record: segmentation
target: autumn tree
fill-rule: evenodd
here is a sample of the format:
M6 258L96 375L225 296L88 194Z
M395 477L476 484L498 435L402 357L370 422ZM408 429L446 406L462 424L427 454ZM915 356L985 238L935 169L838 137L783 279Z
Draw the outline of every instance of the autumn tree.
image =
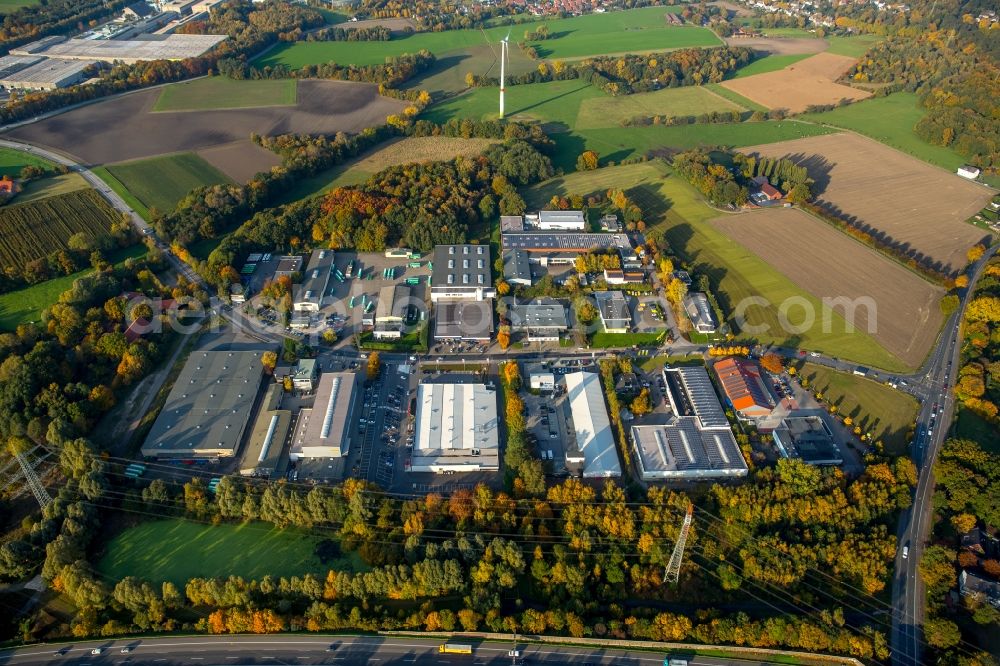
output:
M977 261L982 258L985 253L986 248L982 244L978 244L971 247L967 252L967 258L970 263L973 263Z
M647 388L643 388L640 392L638 396L635 397L631 403L630 408L633 415L638 416L650 413L652 410L652 403L650 395L650 390Z
M269 350L262 354L261 358L261 362L265 370L268 374L272 374L276 366L278 358L277 351Z
M578 171L584 171L595 170L598 168L599 160L599 156L594 150L587 150L580 154L577 160L576 165Z
M761 366L770 373L779 374L783 372L784 368L784 362L781 356L773 352L768 352L763 355L760 360Z
M509 348L511 342L510 327L505 325L499 327L497 334L497 342L501 349L506 350Z
M367 362L367 377L370 382L378 376L381 369L381 363L379 354L376 350L370 353Z

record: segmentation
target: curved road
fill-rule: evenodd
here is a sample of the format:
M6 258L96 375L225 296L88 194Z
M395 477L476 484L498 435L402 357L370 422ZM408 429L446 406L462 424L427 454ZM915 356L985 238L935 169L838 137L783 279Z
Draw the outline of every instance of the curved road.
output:
M108 640L32 646L0 652L0 664L16 666L64 664L101 666L107 664L123 665L196 666L226 665L231 666L270 664L372 664L376 666L431 664L446 666L450 664L511 664L513 660L508 655L514 644L455 637L447 641L475 646L473 655L441 654L437 647L447 639L386 636L349 636L331 637L280 635L264 636L217 636L149 638L129 640ZM571 664L578 666L605 664L641 666L662 666L666 652L647 652L598 647L594 648L522 643L518 646L525 664ZM693 666L763 666L772 662L699 656L688 661ZM102 654L91 655L94 648L102 649ZM121 652L123 647L133 648L126 655Z

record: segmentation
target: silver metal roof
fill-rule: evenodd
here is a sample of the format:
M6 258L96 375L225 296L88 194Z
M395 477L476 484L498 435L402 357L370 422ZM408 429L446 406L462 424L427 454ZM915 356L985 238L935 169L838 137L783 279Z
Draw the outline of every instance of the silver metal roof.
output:
M585 372L576 372L565 375L565 383L572 416L577 448L582 452L585 459L583 473L583 477L596 478L621 476L621 468L614 438L601 387L600 374Z
M704 428L696 416L677 417L671 423L654 425L635 425L630 429L644 479L699 478L718 478L744 476L748 473L747 466L730 428Z
M417 471L428 471L437 466L469 466L473 468L497 469L499 464L499 443L496 393L480 383L425 383L419 385L417 393L415 439L411 457L412 468Z

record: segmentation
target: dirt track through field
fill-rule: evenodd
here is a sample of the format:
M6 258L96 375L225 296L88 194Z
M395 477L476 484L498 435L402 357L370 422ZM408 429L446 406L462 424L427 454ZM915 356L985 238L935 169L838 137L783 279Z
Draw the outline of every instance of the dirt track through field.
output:
M745 148L742 152L773 157L787 157L806 167L817 182L814 188L815 200L830 212L906 251L911 256L945 272L958 272L966 263L965 252L988 234L965 221L985 206L993 194L990 189L971 182L865 137L850 133L839 133Z
M737 47L741 46L751 48L756 51L765 52L769 54L781 55L815 54L824 52L828 46L827 40L816 38L802 38L760 37L730 37L725 39L727 45Z
M752 251L804 290L819 298L871 299L875 306L870 318L868 308L861 306L855 309L854 326L863 331L869 331L880 344L911 367L919 367L934 342L943 320L938 303L944 292L907 269L876 253L827 224L797 209L771 208L743 214L716 218L710 222L721 231ZM799 309L792 308L789 312L798 315ZM845 311L842 307L834 310L843 315ZM821 315L817 312L817 322L822 322Z
M351 82L306 80L298 82L298 102L295 107L277 107L177 112L150 112L161 91L156 89L125 95L79 108L5 133L10 138L69 153L88 165L105 164L175 152L199 151L244 141L249 145L250 133L269 135L289 133L332 134L339 131L353 132L384 123L386 115L401 112L406 102L379 96L375 85Z
M795 113L804 111L811 105L834 104L843 99L860 100L871 96L870 92L835 83L838 78L856 62L854 58L826 53L819 53L777 71L763 73L741 78L724 81L722 85L753 101L772 109L783 108Z

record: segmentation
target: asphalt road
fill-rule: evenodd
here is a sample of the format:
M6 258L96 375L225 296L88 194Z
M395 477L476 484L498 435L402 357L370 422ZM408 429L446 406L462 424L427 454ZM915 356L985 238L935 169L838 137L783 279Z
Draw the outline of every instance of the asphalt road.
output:
M452 638L448 642L474 645L473 655L441 654L438 649L445 639L378 636L342 637L284 636L266 636L170 637L147 639L91 641L28 647L0 652L0 663L21 666L44 664L102 665L107 664L211 666L223 664L229 666L272 664L374 664L378 666L424 664L512 664L507 652L514 647L512 643L483 642L477 639ZM661 665L667 653L634 651L615 649L519 644L524 664L571 664L578 666L605 664L645 666ZM688 661L693 666L762 666L768 663L752 660L697 657ZM91 655L93 648L102 648L103 654ZM133 647L130 653L122 654L121 649L126 646Z
M901 515L897 534L899 543L892 586L893 625L890 640L893 663L899 666L921 664L923 643L920 628L923 622L925 593L918 569L931 524L931 501L934 491L933 466L941 446L947 437L954 414L955 402L952 389L959 364L961 316L984 266L998 248L992 247L976 265L970 277L970 285L962 299L959 309L949 317L937 344L919 376L913 378L912 391L921 401L912 451L913 459L919 467L919 478L912 507Z

